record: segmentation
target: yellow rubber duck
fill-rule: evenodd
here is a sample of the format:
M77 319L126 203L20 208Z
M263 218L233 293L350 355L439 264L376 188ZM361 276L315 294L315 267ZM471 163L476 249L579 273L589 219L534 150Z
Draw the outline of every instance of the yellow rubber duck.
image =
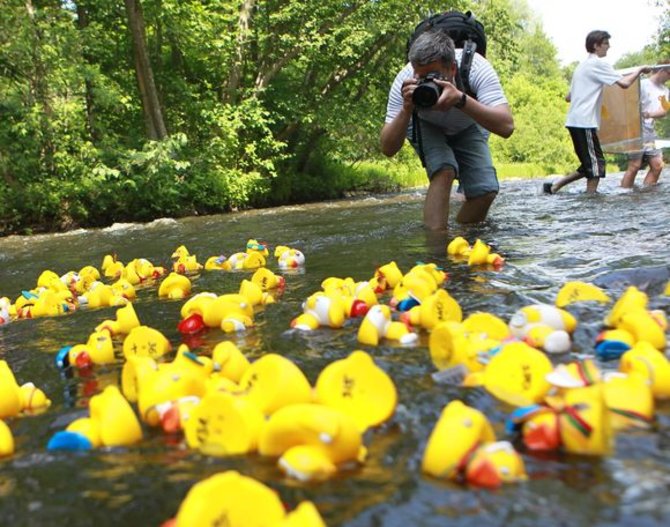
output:
M664 295L669 296L670 296L670 281L669 281L665 288L664 293Z
M182 274L171 272L160 284L158 291L158 296L162 298L177 299L182 299L190 295L191 289L192 287L190 279Z
M499 352L494 354L484 369L483 374L483 385L492 395L509 404L517 406L523 406L542 401L550 390L551 386L545 377L553 370L553 366L545 354L523 342L512 342L503 345Z
M462 322L463 328L467 333L481 335L485 338L501 341L511 338L511 335L507 323L499 317L490 313L484 312L474 312L467 316Z
M274 254L279 268L284 270L295 269L302 269L305 264L305 256L303 252L297 249L284 246L278 246L275 250Z
M210 292L200 292L189 298L182 306L180 313L182 319L188 318L192 314L196 313L202 316L210 303L211 303L218 298L217 294ZM211 327L218 327L220 324L220 320L219 323Z
M142 432L139 422L130 405L115 385L109 385L99 394L92 397L89 402L90 416L77 419L67 426L65 433L59 432L49 441L48 449L72 448L73 438L77 439L77 448L93 448L103 446L111 447L131 445L138 442L142 439Z
M418 339L418 335L411 330L404 322L392 320L391 308L388 305L378 304L371 307L366 314L360 325L357 337L359 343L374 346L378 345L382 338L398 342L399 344L406 345L414 344Z
M656 399L666 399L670 398L670 362L665 355L648 342L642 341L636 343L633 348L623 354L620 361L619 367L619 371L632 375L638 375L650 385L653 394Z
M6 423L0 419L0 458L7 457L13 455L15 448L14 440L13 435L10 429Z
M665 333L667 322L663 314L657 315L650 311L640 308L627 310L619 316L616 328L625 330L631 334L636 342L644 341L649 343L659 350L664 351L666 347L667 341Z
M185 245L180 245L175 249L171 255L171 259L177 259L188 256L191 254Z
M448 255L460 260L469 258L472 249L469 243L464 237L458 236L453 239L447 246L447 253Z
M116 310L115 316L115 320L105 320L96 326L95 331L101 331L106 328L112 335L127 335L134 329L141 325L140 321L134 308L133 304L130 302Z
M397 391L393 382L386 372L377 366L369 355L363 351L358 350L351 353L347 358L335 361L326 366L318 376L315 386L316 402L336 409L352 417L362 432L371 427L377 426L387 421L394 413L397 403Z
M181 274L191 274L199 272L204 266L198 262L196 255L190 255L181 257L173 263L173 272Z
M463 324L452 321L447 321L437 324L429 336L429 349L432 362L441 371L460 366L465 367L465 373L482 371L488 361L489 351L501 345L499 340L488 338L485 333L477 332L469 333Z
M654 418L655 405L653 393L649 384L642 376L621 374L617 372L610 372L604 379L604 392L605 402L608 407L611 425L614 430L620 430L634 428L649 428Z
M318 292L309 296L303 304L303 313L290 322L292 328L307 331L316 329L320 327L341 328L344 324L346 319L344 304L340 296L334 295L330 295L324 292Z
M206 326L212 328L220 328L226 330L231 328L224 328L224 325L230 325L236 328L236 322L240 322L245 327L249 327L253 325L253 318L254 314L253 307L245 296L238 294L231 293L218 296L212 301L201 298L199 306L203 320ZM225 324L226 320L230 320L230 324ZM184 311L186 305L181 309Z
M593 301L601 303L610 303L611 299L602 289L595 285L579 281L572 281L564 284L559 291L556 298L555 303L556 307L562 308L577 302Z
M303 502L292 512L286 513L284 505L276 491L249 477L241 475L235 471L227 471L210 477L193 486L181 504L175 519L164 523L162 527L186 527L214 525L223 520L228 527L326 527L312 502Z
M91 366L93 364L98 365L111 364L116 362L113 343L109 329L104 328L99 331L94 331L89 337L86 343L73 346L68 353L68 365L75 365L80 368Z
M21 413L35 413L44 410L50 406L51 402L41 389L36 388L34 384L30 382L19 386L11 369L5 360L0 360L0 419L17 416Z
M524 464L521 458L507 442L497 443L494 431L484 414L456 400L449 403L443 410L428 440L422 459L422 471L434 477L455 480L463 479L472 484L490 487L496 487L506 481L511 482L526 479Z
M254 270L266 266L266 258L260 253L255 251L251 253L241 252L234 253L227 259L231 266L231 270Z
M365 459L366 451L363 445L361 433L352 418L336 409L317 404L304 403L288 405L276 411L268 420L261 431L258 450L261 455L276 457L280 457L279 465L289 476L303 481L327 479L343 464L361 462Z
M119 278L117 281L111 284L111 288L115 296L122 297L131 302L136 299L137 295L135 287L129 282L123 278Z
M468 265L472 266L479 265L489 265L498 270L504 263L504 259L499 254L491 252L491 247L481 240L477 238L468 256Z
M117 260L117 256L114 254L108 254L104 256L101 267L104 277L109 278L116 279L120 278L123 272L125 266L122 261Z
M247 298L252 306L255 306L271 304L275 302L273 295L263 290L260 285L250 280L243 279L240 285L239 294Z
M212 256L207 259L204 266L205 270L215 270L228 271L232 270L232 266L227 257L224 254L216 256Z
M123 353L125 358L136 356L147 356L155 359L162 356L171 351L171 345L167 338L158 330L147 326L140 326L132 328L125 338L123 344Z
M264 257L269 256L269 250L267 244L262 243L255 239L248 239L246 246L246 252L249 254L257 253Z
M214 371L219 375L238 383L241 379L244 373L250 366L250 362L233 342L227 341L222 341L215 346L212 352L212 360Z
M199 450L204 454L217 456L238 455L256 451L262 428L265 423L265 417L258 407L247 399L234 396L228 393L211 392L201 399L193 408L183 426L186 440L190 448Z
M577 321L573 315L567 311L549 304L535 304L523 307L519 310L510 318L509 325L510 331L512 335L518 338L524 338L530 328L534 324L544 324L556 330L566 331L569 335L573 333L577 325Z
M243 374L239 383L239 395L248 399L253 403L267 416L272 414L284 406L300 403L312 402L312 387L302 371L292 361L278 354L269 353L261 357L252 363Z
M460 306L456 300L444 289L439 289L422 301L422 303L401 314L401 320L410 324L428 330L432 330L439 322L449 321L462 322L462 311Z
M381 293L387 290L393 290L402 278L403 274L395 261L392 261L377 268L374 274L371 285L377 293Z
M611 309L604 318L604 323L607 327L614 328L618 326L623 314L630 311L646 310L648 303L648 296L634 286L629 286L617 300Z
M283 289L285 286L285 277L276 274L266 267L261 267L255 271L251 278L251 281L259 286L263 292L268 292L275 289Z

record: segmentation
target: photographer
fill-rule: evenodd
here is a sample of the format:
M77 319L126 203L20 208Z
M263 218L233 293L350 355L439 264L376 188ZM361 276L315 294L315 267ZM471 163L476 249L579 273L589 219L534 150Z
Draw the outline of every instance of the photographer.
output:
M487 141L489 131L506 138L514 131L513 119L496 72L485 58L475 53L468 80L476 99L457 88L455 77L462 50L455 50L453 42L446 32L431 30L421 34L409 48L409 62L397 75L389 93L385 122L380 135L382 152L390 157L398 153L407 137L420 157L428 175L429 185L424 205L423 222L431 230L446 229L449 209L449 198L454 179L458 179L466 199L455 219L461 223L472 223L484 220L499 188Z

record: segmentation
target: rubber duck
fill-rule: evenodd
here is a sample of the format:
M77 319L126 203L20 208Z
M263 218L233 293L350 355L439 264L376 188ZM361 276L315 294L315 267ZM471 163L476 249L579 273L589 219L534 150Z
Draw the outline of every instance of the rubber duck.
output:
M285 507L276 491L253 479L231 470L211 476L193 486L181 504L175 519L164 523L161 527L190 527L198 525L215 525L223 519L227 527L289 527L326 527L312 502L303 502L292 512L287 513Z
M644 341L640 341L622 355L619 366L619 371L632 375L638 375L650 385L653 394L656 399L666 399L670 398L670 362L665 355L648 342Z
M218 298L217 294L210 292L200 292L189 298L182 306L180 313L182 319L184 319L195 313L202 315L208 307L208 305ZM219 326L220 322L219 320L219 324L215 324L213 327Z
M292 328L305 331L314 330L320 327L341 328L344 324L346 319L344 303L340 297L336 295L329 295L324 292L316 292L308 297L303 304L303 313L292 320L290 324Z
M648 303L648 296L634 286L629 286L617 300L611 309L604 318L604 323L606 327L613 328L618 327L623 314L630 311L646 310Z
M219 375L238 383L241 379L244 373L250 367L250 362L233 342L229 341L222 341L215 346L212 352L213 369Z
M180 274L193 274L199 272L204 266L198 262L196 255L189 255L181 257L173 263L173 272Z
M659 350L664 351L666 347L667 341L665 333L667 326L667 322L664 314L660 311L653 312L645 309L638 308L628 310L622 313L618 318L616 328L625 330L632 335L636 342L646 341Z
M265 417L258 407L247 399L234 396L229 393L211 392L206 395L195 405L183 426L187 444L190 448L199 450L204 454L216 456L238 455L256 451L261 432L265 422Z
M438 285L432 275L427 272L417 272L413 273L407 272L393 290L392 297L389 302L390 306L398 311L407 311L413 307L420 304L438 289Z
M158 291L158 296L162 298L177 299L182 299L190 295L192 285L190 279L182 274L171 272L160 284Z
M275 289L283 289L285 286L285 277L276 274L266 267L261 267L255 271L251 278L251 282L257 284L265 293Z
M499 399L509 404L517 406L523 406L542 401L550 390L551 386L545 376L553 370L553 366L545 354L523 342L510 342L502 345L499 351L492 356L483 371L483 385L487 391Z
M106 329L110 331L111 335L127 335L134 329L141 325L139 319L132 303L128 303L115 311L115 320L105 320L96 326L96 331L100 331Z
M38 296L35 300L32 306L29 318L34 318L52 316L59 316L76 310L76 304L69 290L64 294L47 289L40 292Z
M17 416L21 413L36 413L44 410L50 406L51 402L44 393L43 391L35 387L33 383L29 382L19 386L13 373L9 366L5 360L0 360L0 419L4 418Z
M491 247L481 240L477 238L468 256L468 265L472 266L485 265L489 265L496 269L500 269L504 263L504 259L499 254L491 252Z
M0 458L7 457L13 455L15 448L14 440L13 435L10 429L6 423L0 419Z
M180 423L178 408L179 402L185 399L190 400L194 397L200 399L206 394L206 379L212 370L211 363L181 348L172 363L159 364L157 368L152 370L141 363L135 365L137 384L137 397L138 409L141 419L149 425L154 426L162 425L168 412L172 412L169 418L173 427L175 423Z
M406 345L414 344L418 339L418 335L410 329L406 323L392 320L391 308L387 305L379 304L370 308L363 319L359 328L357 337L359 343L373 346L377 346L382 338L398 342L399 344Z
M110 287L115 296L124 298L130 302L136 299L137 295L135 287L129 282L123 278L119 278L116 282L112 283Z
M358 317L363 317L371 306L378 303L377 295L370 283L365 281L359 282L355 282L352 278L348 277L344 279L336 277L330 277L323 280L321 285L324 292L331 297L336 297L340 299L344 306L345 316L349 318Z
M468 259L472 249L469 243L464 237L458 236L453 239L447 246L447 254L453 257L458 260Z
M447 293L446 289L439 289L434 293L422 301L422 303L401 314L401 320L410 324L431 331L439 322L448 321L462 322L462 311L460 306L456 300Z
M176 260L183 257L190 256L191 254L190 252L185 245L180 245L173 251L171 255L171 259Z
M107 307L115 305L119 305L127 303L125 298L116 296L112 287L101 282L94 282L86 293L79 297L79 302L84 305L86 305L90 308Z
M254 270L266 266L266 258L260 253L255 251L250 253L242 252L233 253L228 259L232 270Z
M142 438L142 431L139 422L130 405L115 385L109 385L99 394L92 397L89 403L90 417L79 418L68 425L65 431L56 433L50 440L47 446L48 450L73 449L88 449L103 446L111 447L126 446L139 442Z
M468 334L476 334L488 339L502 341L510 338L511 334L507 323L499 317L490 313L484 312L474 312L467 316L462 322L463 328Z
M446 321L437 324L433 329L429 338L429 349L432 362L438 370L445 371L455 367L464 367L463 374L482 371L489 359L490 351L500 346L499 340L489 338L483 333L477 332L469 333L463 324L453 321ZM460 378L457 385L465 379Z
M576 319L567 311L549 304L536 304L521 308L510 318L509 325L510 332L514 337L527 340L529 344L542 349L548 353L565 353L571 349L571 341L570 337L577 325Z
M104 328L98 331L94 331L89 337L86 344L78 344L67 348L67 357L61 356L56 358L56 364L61 368L65 368L69 366L75 366L79 368L84 368L89 367L94 364L98 365L111 364L116 362L113 343L110 332L108 328Z
M132 328L125 338L123 344L123 353L125 358L136 356L147 356L155 359L162 356L171 351L171 345L167 338L158 330L147 326L140 326Z
M2 297L0 300L0 326L9 323L11 320L10 315L11 301L6 297Z
M109 278L116 279L120 278L125 266L121 261L117 260L116 254L108 254L104 256L101 267L104 277Z
M388 290L392 290L402 278L403 274L395 261L392 261L381 266L376 269L373 277L370 281L370 285L376 293L382 293Z
M232 270L232 266L228 259L225 255L222 254L217 256L212 256L207 259L204 266L205 270L215 270L228 271Z
M257 253L265 257L269 256L269 252L268 245L259 241L255 239L249 239L246 244L246 252L250 254Z
M480 411L465 405L460 401L456 400L449 403L443 410L428 440L422 459L422 471L434 477L467 482L474 485L490 487L496 487L505 482L512 482L526 479L524 464L521 458L507 442L497 442L494 431L486 417Z
M267 420L262 429L258 446L259 454L266 456L279 457L279 466L288 476L303 481L323 480L332 476L340 466L364 461L367 452L363 445L361 433L351 417L333 408L313 403L291 404L278 410Z
M394 412L397 404L397 391L393 382L386 372L377 366L370 355L363 351L357 350L350 354L347 358L335 361L326 366L318 376L315 386L316 402L336 409L352 417L361 432L365 432L368 428L380 425L390 419Z
M564 284L559 291L556 298L555 303L556 307L563 308L577 302L593 301L601 303L610 303L611 299L602 289L595 285L579 281L572 281Z
M665 288L663 295L670 296L670 281L669 281Z
M240 284L239 294L247 298L250 304L253 306L265 305L274 303L275 299L271 293L266 292L256 283L244 278Z
M601 331L596 338L595 354L599 359L604 361L613 360L618 360L622 354L632 348L635 343L635 337L629 331L621 329L610 329Z
M611 425L614 430L620 430L634 428L649 428L654 418L654 396L650 384L640 375L628 375L617 372L609 372L604 377L604 394L606 406L608 407Z
M507 427L513 430L521 430L523 442L529 450L555 450L561 448L568 452L584 455L608 455L612 449L612 432L609 412L604 401L602 383L566 390L564 397L552 398L543 405L520 408L511 415L515 424Z
M240 379L238 395L248 399L253 403L268 417L282 407L294 404L312 402L312 387L302 371L290 360L278 354L269 353L254 361L245 371Z
M195 309L195 306L199 306L203 320L206 326L212 328L220 328L227 332L232 332L242 330L253 325L253 318L254 314L253 307L244 295L230 293L218 296L212 300L209 300L205 297L201 297L198 303L189 305L189 309ZM186 309L186 304L182 309L182 313Z
M296 269L303 268L305 264L305 256L300 250L284 246L277 246L274 251L274 255L277 260L277 263L280 269Z

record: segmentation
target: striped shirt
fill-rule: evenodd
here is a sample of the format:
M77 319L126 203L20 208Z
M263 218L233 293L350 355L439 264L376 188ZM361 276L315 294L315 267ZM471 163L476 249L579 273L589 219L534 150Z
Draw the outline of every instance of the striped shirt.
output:
M479 102L488 106L496 106L508 103L504 93L497 74L489 62L479 54L475 53L473 59L469 76L470 88L476 95ZM454 135L472 125L475 121L465 113L455 108L451 108L447 111L424 109L417 110L420 118L442 127L446 135ZM414 70L410 62L397 74L389 93L385 122L389 123L400 113L403 103L401 91L403 81L414 77ZM459 64L463 49L456 49L456 59Z

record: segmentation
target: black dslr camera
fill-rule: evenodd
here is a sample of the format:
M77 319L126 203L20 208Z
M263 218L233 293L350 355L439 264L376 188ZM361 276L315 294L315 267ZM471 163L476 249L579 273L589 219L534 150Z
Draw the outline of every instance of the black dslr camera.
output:
M435 79L442 80L441 74L437 72L430 72L424 77L418 80L418 84L413 93L412 96L413 103L418 107L423 108L429 108L436 104L443 90L443 87L434 82Z

